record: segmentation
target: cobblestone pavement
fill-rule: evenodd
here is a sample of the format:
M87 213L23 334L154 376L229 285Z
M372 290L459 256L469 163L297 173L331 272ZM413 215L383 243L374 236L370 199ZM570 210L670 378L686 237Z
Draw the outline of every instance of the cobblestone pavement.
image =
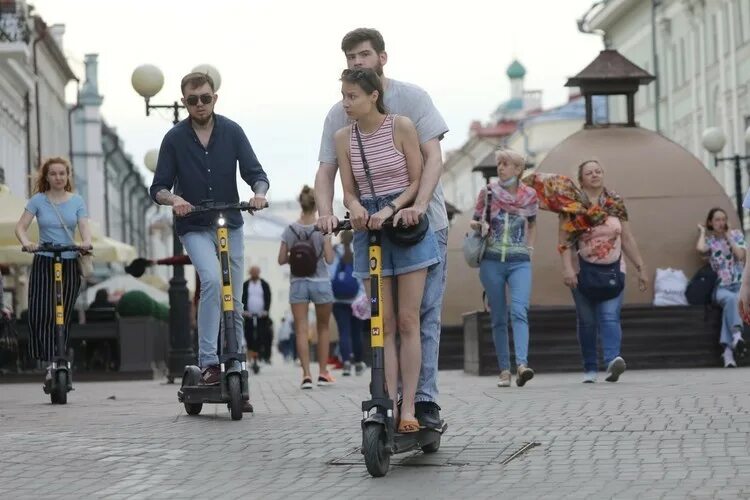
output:
M157 381L77 383L67 406L51 406L37 383L0 385L0 498L335 498L750 498L750 400L747 370L680 370L627 372L619 383L580 384L580 374L540 374L524 388L497 389L494 377L472 377L459 372L440 372L441 402L449 427L438 453L428 456L417 454L395 456L388 476L375 480L366 473L360 453L359 401L366 396L368 377L340 377L337 386L303 392L298 389L299 369L279 363L251 377L251 397L257 412L237 422L231 421L225 406L206 404L202 415L190 417L176 401L177 386ZM523 454L514 454L528 443L533 443Z

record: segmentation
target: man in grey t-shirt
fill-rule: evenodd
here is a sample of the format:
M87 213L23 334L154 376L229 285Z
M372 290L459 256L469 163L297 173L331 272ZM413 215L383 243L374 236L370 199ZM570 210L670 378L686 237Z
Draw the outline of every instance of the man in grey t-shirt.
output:
M416 416L424 426L440 427L439 407L436 402L438 393L437 380L441 312L446 273L447 239L448 221L440 178L442 170L442 156L440 141L448 131L448 127L427 93L416 85L385 78L382 67L388 62L382 35L374 29L360 28L347 33L342 41L342 49L346 56L348 69L367 68L375 70L381 78L384 90L384 102L388 112L405 116L411 119L417 130L424 162L424 167L417 196L411 207L401 209L394 218L395 223L400 219L407 225L416 224L421 216L427 216L439 244L441 262L428 271L420 312L421 322L422 365L416 396ZM332 211L332 203L337 167L334 133L350 123L339 100L330 110L325 120L319 156L320 163L315 182L316 203L319 211L317 226L324 232L331 232L339 221Z

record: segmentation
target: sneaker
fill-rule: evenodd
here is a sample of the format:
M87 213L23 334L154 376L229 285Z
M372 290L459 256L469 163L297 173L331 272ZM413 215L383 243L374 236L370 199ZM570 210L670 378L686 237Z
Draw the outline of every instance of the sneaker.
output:
M433 402L429 401L421 401L415 403L415 416L422 426L433 429L440 429L441 425L440 410L441 410L440 406Z
M618 356L612 360L609 364L606 373L607 377L604 379L608 382L617 382L619 378L626 369L626 363L622 357Z
M355 373L357 376L361 376L364 372L366 368L366 366L364 362L358 362L354 364L355 368Z
M506 370L502 370L499 376L499 381L498 379L497 386L500 387L510 387L511 385L511 375L510 371Z
M330 356L327 361L327 365L331 366L334 369L340 369L344 366L340 359L336 356Z
M522 387L530 380L534 377L534 371L530 368L524 365L519 365L517 368L517 375L516 382L517 386Z
M324 373L326 374L320 374L317 381L317 385L320 386L327 386L335 384L336 381L334 377L329 373Z
M305 377L302 382L300 388L303 390L312 389L313 387L313 382L311 378L309 377Z
M254 411L254 409L252 405L249 401L244 401L242 411L244 413L253 413Z
M211 365L203 370L202 375L200 382L201 385L215 385L219 384L221 376L221 371L219 365Z
M743 338L742 337L742 332L735 332L733 335L732 348L735 354L739 357L744 357L747 351L747 348Z
M737 367L733 351L727 347L722 355L724 360L724 368L735 368Z
M345 362L344 362L342 370L343 370L342 375L343 376L351 376L352 374L352 366L351 362L347 361Z
M583 378L582 383L596 383L597 379L597 372L595 371L587 371L586 373L585 371Z

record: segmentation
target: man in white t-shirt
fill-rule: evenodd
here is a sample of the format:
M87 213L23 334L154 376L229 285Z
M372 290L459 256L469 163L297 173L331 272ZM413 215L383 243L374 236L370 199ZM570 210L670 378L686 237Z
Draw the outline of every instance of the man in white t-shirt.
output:
M270 327L268 315L271 303L271 293L269 284L264 280L260 278L260 270L258 266L252 266L249 271L251 277L243 283L242 296L245 338L248 350L258 353L258 359L270 363L272 349L273 333Z
M416 396L416 416L422 424L431 427L440 427L439 407L436 401L438 395L437 382L440 327L440 316L445 285L448 221L440 178L442 170L442 156L440 141L448 131L448 127L427 93L418 86L384 77L383 70L388 58L382 36L376 29L360 28L346 34L341 43L349 69L364 68L373 69L380 75L384 91L384 103L388 112L405 116L411 119L417 130L424 162L424 168L418 193L413 205L400 210L394 218L395 223L400 219L407 225L416 224L420 217L427 216L439 244L441 262L428 271L420 313L421 319L422 365ZM339 100L330 110L325 120L319 155L319 166L315 182L316 204L320 215L316 226L323 231L330 233L339 221L332 211L332 204L337 167L334 133L350 123Z

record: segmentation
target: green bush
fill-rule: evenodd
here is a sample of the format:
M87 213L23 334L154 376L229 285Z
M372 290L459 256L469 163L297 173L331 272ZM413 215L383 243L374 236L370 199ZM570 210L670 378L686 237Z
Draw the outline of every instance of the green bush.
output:
M117 305L117 311L121 317L149 316L155 316L157 304L149 295L144 292L138 290L135 290L124 293Z
M167 305L160 303L155 303L155 318L167 322L169 321L169 308Z

